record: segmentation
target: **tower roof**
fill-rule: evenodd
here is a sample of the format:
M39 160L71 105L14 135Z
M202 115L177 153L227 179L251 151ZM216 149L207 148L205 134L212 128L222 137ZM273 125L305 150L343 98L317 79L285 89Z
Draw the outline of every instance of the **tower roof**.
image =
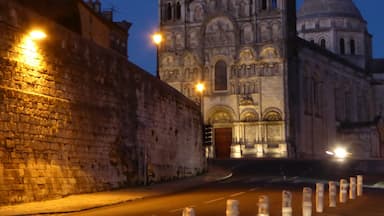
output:
M356 6L352 0L304 0L304 1L298 12L298 18L303 18L326 17L330 16L335 17L347 17L356 18L362 20L364 20L359 10Z

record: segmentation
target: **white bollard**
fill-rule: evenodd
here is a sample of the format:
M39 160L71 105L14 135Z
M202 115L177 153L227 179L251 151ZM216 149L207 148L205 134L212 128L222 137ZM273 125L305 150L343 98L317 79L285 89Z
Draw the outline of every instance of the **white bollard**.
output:
M312 189L308 187L304 187L303 190L302 214L304 216L311 216L312 214Z
M282 194L282 216L292 216L292 211L293 213L292 206L292 193L288 191L283 191Z
M269 216L269 201L268 196L260 196L258 202L258 216Z
M318 213L322 213L324 209L324 184L322 183L317 183L316 186L316 212Z
M363 177L362 175L358 175L357 178L357 196L362 196L363 194Z
M227 200L226 216L238 216L240 215L239 210L239 201L237 200Z
M336 196L337 198L337 191L336 182L332 181L330 181L329 184L329 207L336 207L337 200Z
M349 194L349 199L356 199L356 177L350 177L350 181Z
M195 216L195 212L193 208L187 207L185 208L184 209L182 215L183 216Z
M348 184L347 180L343 179L341 179L340 182L339 200L340 203L345 203L347 202L348 188Z

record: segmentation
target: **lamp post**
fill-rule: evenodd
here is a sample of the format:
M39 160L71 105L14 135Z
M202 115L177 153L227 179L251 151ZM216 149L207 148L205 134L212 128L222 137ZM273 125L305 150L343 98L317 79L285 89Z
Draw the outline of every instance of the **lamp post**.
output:
M159 70L159 52L160 46L163 40L163 38L162 34L158 32L158 33L153 34L152 38L153 42L156 46L156 77L160 79Z
M204 98L203 99L204 94L203 96L205 90L205 86L204 83L200 82L196 84L195 88L198 93L199 93L200 101L199 100L200 104L201 114L203 122L204 124L204 106L203 102Z
M204 95L205 87L204 83L200 82L199 82L195 85L195 89L196 91L199 95L200 108L201 116L200 114L202 129L202 143L204 146L205 142L205 133L204 116ZM206 153L205 151L206 156L210 157L209 156L209 151L207 154L207 149L205 149Z

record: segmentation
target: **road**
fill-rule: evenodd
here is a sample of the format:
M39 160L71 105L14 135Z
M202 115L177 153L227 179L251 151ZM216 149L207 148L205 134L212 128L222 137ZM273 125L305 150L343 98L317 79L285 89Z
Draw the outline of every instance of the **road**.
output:
M194 207L197 216L224 216L226 209L226 200L233 199L240 201L240 215L247 216L257 215L258 207L257 202L260 195L268 195L270 202L270 215L281 215L281 194L283 190L290 190L293 194L293 211L295 216L301 215L301 211L302 191L303 187L311 187L315 191L315 183L321 180L336 180L333 176L327 179L325 177L326 172L307 167L290 166L285 164L280 164L277 166L269 164L270 168L263 168L251 163L243 163L239 164L230 164L234 171L233 177L220 182L208 184L194 189L171 195L152 198L92 210L70 215L100 215L104 216L108 215L149 216L171 216L182 215L182 209L185 207ZM365 195L355 200L349 200L347 204L338 204L338 208L328 208L327 193L325 195L325 209L323 214L318 214L314 213L313 215L325 215L329 216L344 215L352 216L356 215L363 216L384 216L384 191L376 189L365 190ZM315 206L314 200L312 205Z

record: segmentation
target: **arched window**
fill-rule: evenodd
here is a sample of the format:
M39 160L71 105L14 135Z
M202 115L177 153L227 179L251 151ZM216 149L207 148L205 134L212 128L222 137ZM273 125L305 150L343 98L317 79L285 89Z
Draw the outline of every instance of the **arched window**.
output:
M272 10L273 9L277 9L277 0L272 0L271 5Z
M180 20L181 18L181 6L180 2L177 2L176 7L176 15L175 15L177 20Z
M166 19L168 20L172 20L172 5L169 1L167 4L166 11Z
M267 8L267 0L261 0L261 8L262 10L266 10Z
M270 112L266 113L263 119L265 121L281 121L282 119L281 114L276 111L268 111Z
M221 60L222 61L218 61L215 66L215 89L216 91L220 91L227 90L227 66L225 62Z
M321 39L320 44L321 48L326 49L326 40L325 39Z
M351 55L355 55L356 51L355 46L355 41L356 40L352 39L350 41L350 51Z
M345 53L345 41L342 37L340 40L340 54L344 55Z

